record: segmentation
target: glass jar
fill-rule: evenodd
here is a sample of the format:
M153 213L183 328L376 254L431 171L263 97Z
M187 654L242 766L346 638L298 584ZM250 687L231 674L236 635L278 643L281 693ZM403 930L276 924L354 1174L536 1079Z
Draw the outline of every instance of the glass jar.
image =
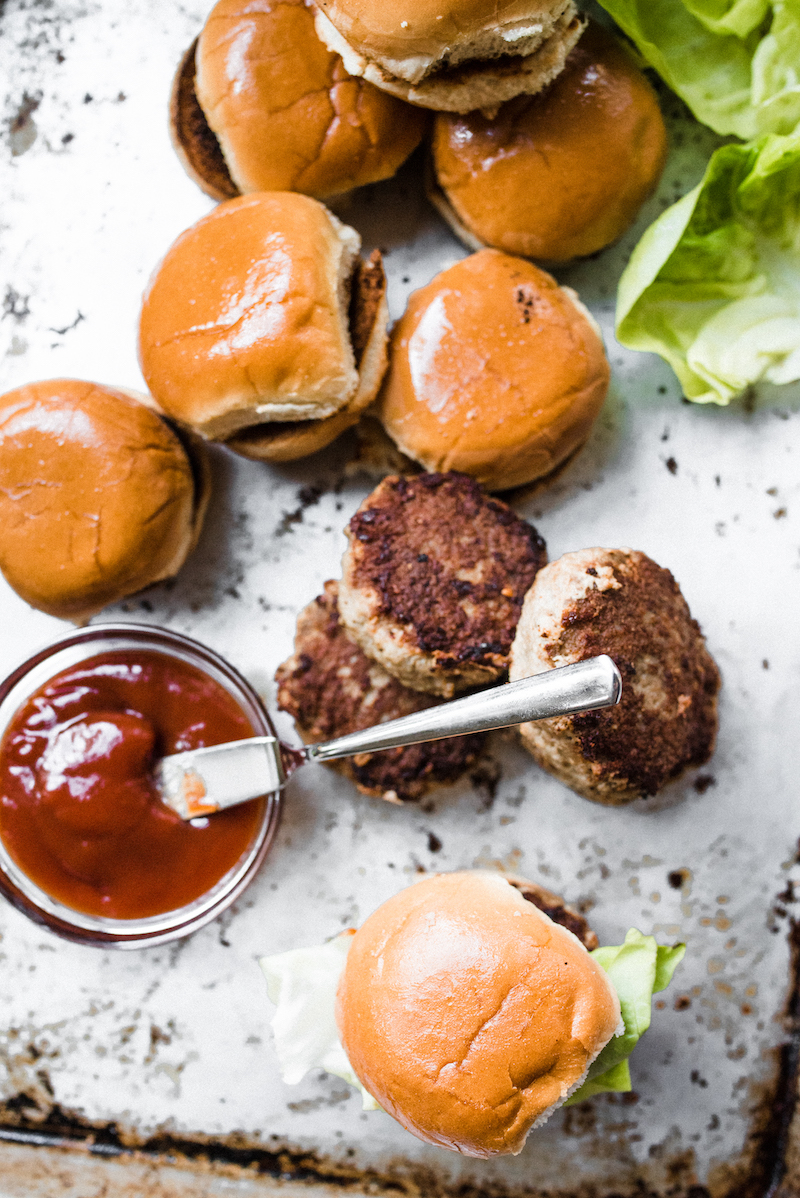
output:
M274 838L280 818L281 794L277 792L264 797L264 814L250 843L234 866L208 891L185 906L160 914L137 919L115 919L81 913L51 897L28 878L11 857L0 838L0 891L15 907L37 923L60 936L79 943L107 948L128 949L160 944L186 936L215 918L238 898L257 873ZM233 666L208 647L173 631L146 625L115 623L87 627L73 632L29 658L0 683L0 741L18 711L30 697L58 675L101 653L131 650L157 652L195 667L223 688L235 700L252 725L254 735L275 735L271 720L258 694Z

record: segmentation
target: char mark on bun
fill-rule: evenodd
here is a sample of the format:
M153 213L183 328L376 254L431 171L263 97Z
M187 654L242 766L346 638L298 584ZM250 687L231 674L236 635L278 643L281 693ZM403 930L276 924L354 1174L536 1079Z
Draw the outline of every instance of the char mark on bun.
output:
M278 706L293 716L298 731L305 743L313 743L342 736L434 706L438 700L407 688L365 656L356 643L349 638L338 617L338 583L329 580L322 594L299 614L293 655L277 669ZM418 800L434 786L457 782L472 766L486 747L487 734L474 734L407 746L328 763L332 768L352 779L362 793L396 802Z
M339 602L342 623L364 652L410 688L450 697L457 691L499 680L507 669L508 655L525 594L546 558L546 548L539 534L504 503L487 495L475 480L461 473L432 474L408 477L389 476L368 496L348 525Z

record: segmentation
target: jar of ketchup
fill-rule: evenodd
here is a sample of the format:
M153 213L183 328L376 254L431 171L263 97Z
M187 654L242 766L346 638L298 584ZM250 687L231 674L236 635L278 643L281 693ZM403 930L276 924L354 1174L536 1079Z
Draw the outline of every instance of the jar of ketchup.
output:
M257 694L229 663L201 644L171 631L135 624L106 624L78 630L27 661L0 685L0 890L19 910L61 936L83 943L122 948L161 943L195 931L235 901L260 867L278 826L281 796L276 793L202 819L184 822L160 801L150 776L154 760L167 754L255 735L275 735L268 715Z

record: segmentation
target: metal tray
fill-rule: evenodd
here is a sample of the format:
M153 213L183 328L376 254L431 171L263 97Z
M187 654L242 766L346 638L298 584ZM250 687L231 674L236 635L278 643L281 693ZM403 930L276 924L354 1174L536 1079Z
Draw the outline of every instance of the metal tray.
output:
M715 140L662 91L674 145L662 187L620 245L558 276L578 290L604 328L614 369L613 392L586 449L549 490L517 497L516 506L546 536L551 556L594 544L641 548L675 573L722 669L721 735L713 762L653 803L615 810L592 806L540 772L511 739L496 738L490 764L422 806L397 807L358 796L349 782L311 766L289 788L283 827L262 873L235 909L187 941L135 954L104 953L57 941L5 905L0 910L0 1195L273 1193L297 1188L523 1196L761 1195L781 1178L796 1193L798 1135L792 1122L794 1073L792 923L798 820L793 765L799 657L798 469L800 390L775 388L722 411L682 405L676 380L658 358L623 351L612 338L615 281L642 228L697 180ZM383 1113L363 1115L356 1095L337 1079L318 1074L289 1089L278 1078L257 956L330 936L425 871L478 865L511 867L582 903L604 942L616 943L631 923L664 939L685 938L690 951L673 987L658 1001L652 1029L633 1057L634 1094L601 1098L563 1113L531 1137L521 1157L476 1163L418 1143ZM169 145L165 116L172 72L211 4L196 0L6 0L0 7L0 75L7 90L0 168L0 354L3 390L37 378L64 374L141 388L134 351L140 293L154 264L176 235L212 206L184 175ZM98 619L153 621L197 637L227 656L272 701L274 668L290 652L296 612L338 571L343 525L372 484L346 471L353 444L347 440L294 467L271 468L214 452L216 494L201 544L177 580L104 612ZM393 182L364 189L339 213L386 253L392 313L398 316L410 291L465 253L425 203L417 158ZM0 671L66 630L0 585Z

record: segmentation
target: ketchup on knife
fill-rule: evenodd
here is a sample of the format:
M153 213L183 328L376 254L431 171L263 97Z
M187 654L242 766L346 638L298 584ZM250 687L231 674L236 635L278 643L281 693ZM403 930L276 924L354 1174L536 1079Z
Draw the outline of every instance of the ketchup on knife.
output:
M149 774L154 760L164 755L251 736L254 729L235 699L217 681L180 659L150 650L105 652L57 675L30 697L11 722L0 746L0 835L9 854L30 880L53 898L79 912L118 919L141 919L185 906L211 889L237 862L252 842L263 815L263 800L256 800L188 824L162 803Z

